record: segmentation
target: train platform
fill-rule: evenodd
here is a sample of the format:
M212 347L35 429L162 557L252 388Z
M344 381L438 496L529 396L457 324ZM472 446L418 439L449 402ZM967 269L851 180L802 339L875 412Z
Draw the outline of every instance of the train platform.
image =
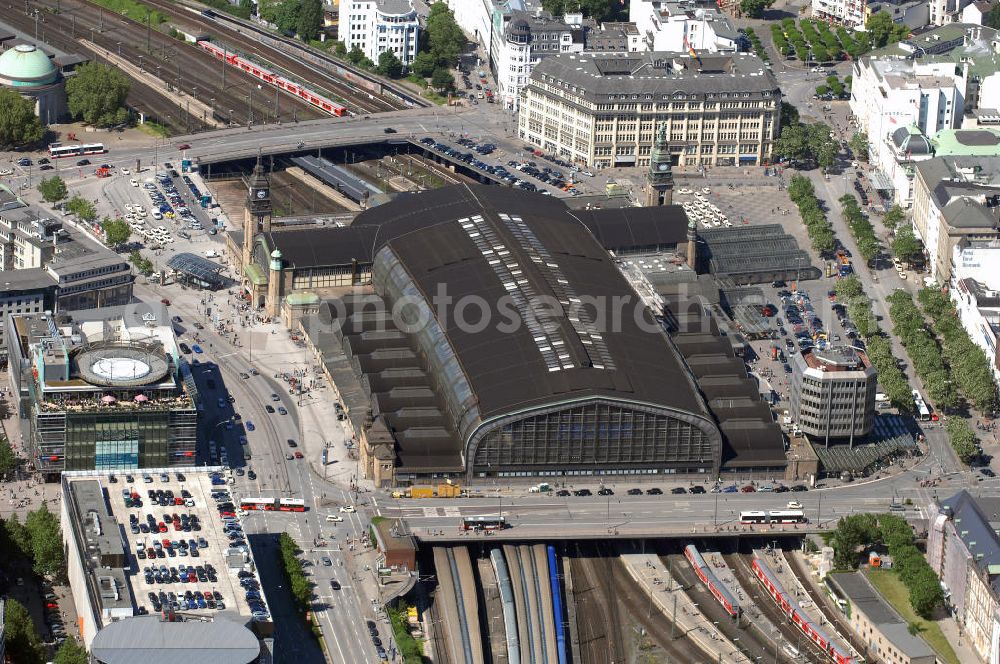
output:
M799 579L794 573L784 555L779 551L771 549L754 549L753 554L766 562L777 579L815 624L828 631L829 635L841 643L846 644L850 642L846 635L842 634L837 625L833 624L822 610L811 598Z
M716 626L706 620L692 600L672 576L656 553L642 553L627 543L619 543L618 552L628 573L650 597L656 608L668 618L675 621L678 634L687 635L707 655L720 664L753 664Z
M702 552L702 556L711 568L716 577L739 602L747 621L755 627L767 638L771 639L778 629L769 618L756 607L752 594L757 588L744 588L736 578L733 570L729 567L722 554L716 551Z

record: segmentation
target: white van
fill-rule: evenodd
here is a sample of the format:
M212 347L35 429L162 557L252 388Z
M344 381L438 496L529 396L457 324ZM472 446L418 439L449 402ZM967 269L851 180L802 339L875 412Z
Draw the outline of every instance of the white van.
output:
M217 251L213 250L207 250L204 255L208 258L214 258L219 257L219 255Z

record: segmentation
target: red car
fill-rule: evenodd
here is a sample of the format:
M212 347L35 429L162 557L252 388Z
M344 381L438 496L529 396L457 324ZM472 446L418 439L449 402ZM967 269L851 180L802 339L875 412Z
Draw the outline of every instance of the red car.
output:
M301 452L297 451L294 454L295 458L297 459L301 459L303 458L303 454Z
M183 144L178 145L178 149L183 150L187 150L191 148L190 144L185 143Z
M46 608L49 609L58 609L58 604L53 602L46 602Z
M750 485L744 485L740 490L741 492L746 493L755 492L756 490L754 486Z
M165 305L170 306L171 303L169 299L165 298L163 298L162 300L161 298L161 303Z

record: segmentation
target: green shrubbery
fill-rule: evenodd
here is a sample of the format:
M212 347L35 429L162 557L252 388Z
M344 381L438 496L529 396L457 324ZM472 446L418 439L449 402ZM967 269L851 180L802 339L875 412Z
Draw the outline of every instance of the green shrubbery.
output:
M874 261L881 251L881 245L868 218L861 209L854 195L849 193L840 198L844 219L850 230L857 244L859 252L866 262Z
M820 253L832 251L835 237L831 226L816 195L813 184L807 177L797 174L792 177L788 190L791 199L797 206L808 233L814 249Z

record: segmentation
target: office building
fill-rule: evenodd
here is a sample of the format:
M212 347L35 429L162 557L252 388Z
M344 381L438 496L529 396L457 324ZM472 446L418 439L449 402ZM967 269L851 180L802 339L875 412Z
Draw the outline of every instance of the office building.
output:
M790 410L793 421L803 433L828 446L831 441L844 441L852 443L870 432L874 424L877 377L875 369L864 352L844 346L823 350L813 349L791 355L789 362L792 368L792 377L790 391Z
M888 602L883 599L861 572L829 574L827 578L838 597L847 603L847 615L852 630L865 646L864 656L872 661L896 664L934 664L938 661L934 652L918 634L911 633L910 627Z
M194 466L197 435L196 387L186 362L182 361L166 309L161 305L141 304L123 307L53 315L37 314L8 317L7 330L10 380L17 401L24 441L32 465L44 475L55 476L65 470L119 469Z
M340 6L339 23L339 34L349 51L356 46L376 65L382 52L391 51L408 68L417 54L420 27L417 13L410 0L343 0Z
M946 605L961 627L964 637L984 663L991 664L996 660L996 644L1000 634L1000 537L997 533L1000 528L1000 499L974 496L962 489L952 497L931 503L927 509L928 527L927 560L939 578L945 594Z
M494 31L490 65L497 82L498 96L505 108L517 110L521 91L530 79L533 69L542 58L563 53L578 53L584 50L584 27L581 14L568 14L557 19L543 12L531 13L523 11L510 11L498 15L499 21L498 29Z
M781 92L773 75L757 57L748 54L692 56L674 53L594 54L548 57L536 66L528 86L524 89L518 127L519 137L547 152L596 167L649 165L657 123L665 123L674 166L756 165L768 162L778 129Z
M30 314L123 305L131 301L134 277L128 264L121 256L85 237L82 232L70 229L38 208L30 207L9 189L0 185L0 356L6 355L5 329L7 316L11 314Z
M718 10L714 3L710 5L683 0L670 1L662 0L632 0L629 6L629 20L634 23L646 51L686 53L689 49L709 53L732 53L749 48L749 42L732 24L727 16Z
M912 221L916 234L922 239L931 277L941 284L949 284L952 278L956 260L989 266L997 264L1000 248L1000 157L973 157L952 156L935 158L915 164L913 216Z
M1000 292L971 277L959 278L960 274L978 273L988 277L989 283L1000 284L999 262L984 265L977 260L973 269L971 261L956 267L956 274L952 281L953 286L950 290L950 295L963 325L971 340L982 349L986 356L995 382L1000 386L1000 314ZM993 247L988 256L996 261L1000 258L999 247ZM962 259L967 255L963 252Z
M259 581L252 552L246 544L234 544L222 535L222 521L212 494L219 489L207 469L191 469L182 474L166 469L151 469L128 485L125 475L90 471L67 471L61 478L60 522L79 637L96 664L120 664L156 661L224 662L236 664L262 664L272 661L274 627L262 589L253 607L237 574ZM162 519L162 506L169 504L175 521ZM148 533L151 518L155 535ZM178 506L173 499L184 497Z

